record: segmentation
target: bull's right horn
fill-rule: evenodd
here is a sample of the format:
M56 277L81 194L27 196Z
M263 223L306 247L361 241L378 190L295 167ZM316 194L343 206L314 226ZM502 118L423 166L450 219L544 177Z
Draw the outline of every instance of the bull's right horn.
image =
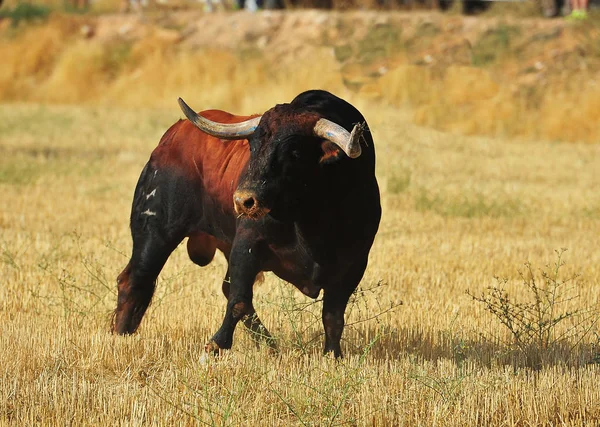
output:
M251 135L255 130L260 122L261 116L238 123L220 123L212 121L198 114L185 103L180 97L178 101L181 109L189 121L193 123L197 127L204 132L212 136L219 138L232 140L245 138Z
M360 144L360 139L365 128L364 123L359 123L354 126L352 132L348 132L345 128L325 118L322 118L318 120L313 129L315 136L325 139L339 146L349 158L356 158L360 156L362 152Z

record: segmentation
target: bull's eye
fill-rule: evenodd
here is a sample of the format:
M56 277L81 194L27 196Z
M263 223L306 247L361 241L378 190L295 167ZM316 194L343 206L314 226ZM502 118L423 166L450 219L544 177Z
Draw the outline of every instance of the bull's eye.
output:
M299 150L294 150L291 152L291 156L293 160L297 160L300 159L301 155Z

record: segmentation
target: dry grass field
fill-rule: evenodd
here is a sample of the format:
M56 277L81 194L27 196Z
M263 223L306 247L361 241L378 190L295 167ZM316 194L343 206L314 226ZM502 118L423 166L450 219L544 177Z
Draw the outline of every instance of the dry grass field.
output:
M577 307L597 307L600 258L597 241L600 214L598 146L543 143L459 137L409 125L392 110L359 103L372 125L379 156L378 174L382 188L384 217L362 286L364 292L351 304L344 339L346 358L340 362L321 357L320 307L271 275L256 290L256 307L281 344L279 355L257 348L241 326L232 351L203 365L200 361L205 341L218 327L225 304L219 286L225 271L222 257L202 270L190 262L184 249L177 250L161 275L155 298L139 334L128 338L112 336L108 331L110 312L115 306L115 278L126 262L131 245L127 224L132 193L137 176L164 129L179 116L177 109L138 111L98 108L4 105L0 107L0 185L2 190L0 278L0 419L10 424L94 424L339 425L585 424L600 418L595 328L577 345L578 336L566 342L574 347L550 358L540 369L510 361L510 338L499 322L466 294L467 289L477 295L497 283L493 276L507 278L506 290L519 301L529 297L517 272L530 260L536 271L556 261L555 249L568 247L560 278L576 273Z
M600 342L598 338L600 263L598 232L600 228L600 146L587 143L558 143L501 136L463 136L414 125L414 111L346 89L333 74L300 69L285 84L267 85L262 62L203 70L202 78L186 80L185 67L204 63L197 57L178 56L179 69L171 75L161 65L159 52L145 61L145 77L133 81L131 68L113 77L103 94L101 71L115 72L93 61L80 63L90 72L89 96L98 102L79 103L84 85L61 59L51 73L40 62L55 44L51 43L37 53L24 52L21 72L34 77L18 80L29 102L0 103L0 425L446 425L594 425L600 423ZM197 108L225 108L241 113L258 112L314 86L330 88L356 105L371 124L378 155L377 173L382 192L383 219L361 287L348 307L341 362L322 356L321 306L270 274L255 290L255 305L267 327L279 340L278 354L257 346L240 324L232 350L216 358L203 358L203 345L219 326L226 303L220 289L226 265L222 256L203 269L193 265L183 247L175 251L159 278L156 294L138 334L127 338L109 334L110 315L116 304L116 277L126 263L132 246L127 223L136 179L164 130L181 116L172 95L181 95ZM58 95L62 84L66 105L39 102ZM100 52L71 44L80 54L102 59ZM506 290L508 300L489 287ZM33 96L33 87L46 92Z

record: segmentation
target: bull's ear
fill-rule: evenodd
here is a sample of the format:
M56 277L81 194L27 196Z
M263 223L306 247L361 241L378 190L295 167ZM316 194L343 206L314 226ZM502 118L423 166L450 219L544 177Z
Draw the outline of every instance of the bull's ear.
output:
M320 159L319 164L328 164L333 163L337 161L345 155L339 146L327 140L323 140L321 144L321 148L323 152L323 154Z

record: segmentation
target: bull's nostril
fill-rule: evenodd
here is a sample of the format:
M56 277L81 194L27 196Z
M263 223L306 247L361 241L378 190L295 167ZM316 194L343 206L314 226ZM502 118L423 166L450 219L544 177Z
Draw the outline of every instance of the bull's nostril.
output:
M246 209L250 209L251 208L255 205L255 201L254 198L251 197L244 200L243 204Z

